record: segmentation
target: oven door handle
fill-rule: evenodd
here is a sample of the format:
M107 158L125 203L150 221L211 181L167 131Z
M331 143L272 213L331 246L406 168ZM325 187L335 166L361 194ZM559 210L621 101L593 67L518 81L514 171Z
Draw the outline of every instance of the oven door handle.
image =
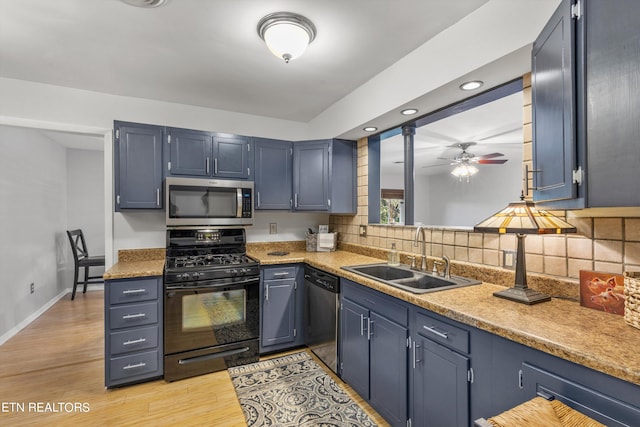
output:
M214 289L230 287L235 287L254 284L258 284L260 279L257 277L253 277L243 280L239 281L227 282L229 281L221 282L204 282L196 284L191 285L187 284L166 284L164 289L171 290L191 290L210 289Z

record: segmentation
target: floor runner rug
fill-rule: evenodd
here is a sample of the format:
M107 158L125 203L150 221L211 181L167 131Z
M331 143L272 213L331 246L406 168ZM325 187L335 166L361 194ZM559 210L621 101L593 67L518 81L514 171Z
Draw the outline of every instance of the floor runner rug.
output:
M377 426L370 418L313 359L307 352L301 352L282 357L227 369L231 378L247 421L248 426L277 426L308 427L313 426L334 427L372 427Z

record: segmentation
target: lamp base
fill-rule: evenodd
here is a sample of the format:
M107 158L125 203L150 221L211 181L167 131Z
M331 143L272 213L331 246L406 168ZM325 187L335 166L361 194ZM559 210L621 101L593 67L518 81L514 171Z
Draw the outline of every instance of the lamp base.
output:
M551 297L547 295L534 290L529 288L524 288L512 287L502 291L494 292L493 295L494 296L526 304L531 305L543 302L550 301Z

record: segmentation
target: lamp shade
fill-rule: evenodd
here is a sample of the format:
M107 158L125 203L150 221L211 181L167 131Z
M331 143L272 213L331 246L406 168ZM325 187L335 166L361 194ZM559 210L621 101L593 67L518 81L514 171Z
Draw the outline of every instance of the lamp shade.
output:
M315 26L305 17L297 14L286 12L278 12L266 16L259 21L257 29L258 33L272 53L276 56L282 59L287 63L303 54L309 44L314 40L316 33Z
M474 231L478 232L497 233L502 234L507 233L530 234L552 234L575 233L577 229L570 224L546 211L537 209L532 201L521 200L517 202L511 203L505 208L479 223L474 227Z

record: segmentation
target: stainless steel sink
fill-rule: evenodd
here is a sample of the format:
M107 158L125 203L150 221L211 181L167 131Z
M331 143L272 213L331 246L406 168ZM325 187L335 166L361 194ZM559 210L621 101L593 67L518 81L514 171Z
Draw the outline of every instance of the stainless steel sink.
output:
M446 278L434 275L426 272L415 270L403 265L399 266L391 266L385 263L371 264L341 267L343 269L380 282L411 292L419 294L473 285L482 283L480 281L452 275L450 278Z

